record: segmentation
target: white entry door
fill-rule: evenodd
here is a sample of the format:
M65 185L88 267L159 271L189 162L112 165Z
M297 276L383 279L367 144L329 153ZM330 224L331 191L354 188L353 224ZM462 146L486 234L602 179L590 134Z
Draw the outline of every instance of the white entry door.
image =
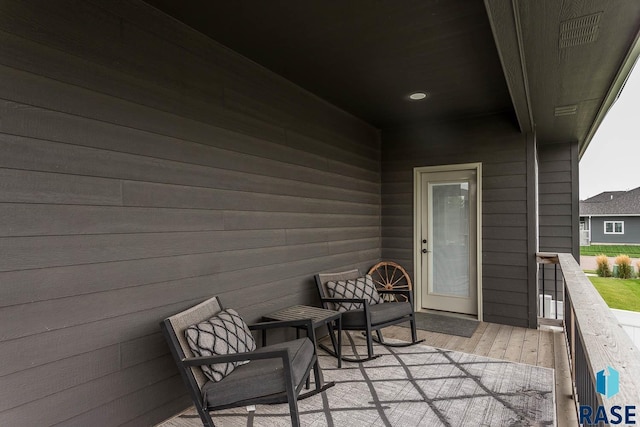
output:
M478 229L478 168L435 171L431 168L425 168L421 171L417 169L416 192L417 215L416 224L417 260L416 288L419 304L418 309L428 309L475 315L478 315Z

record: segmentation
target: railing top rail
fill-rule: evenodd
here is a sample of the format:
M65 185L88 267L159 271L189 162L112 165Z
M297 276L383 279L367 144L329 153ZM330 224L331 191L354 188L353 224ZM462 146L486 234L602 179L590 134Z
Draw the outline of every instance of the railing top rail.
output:
M558 253L544 252L538 252L536 255L538 264L539 263L552 264L559 264Z
M572 255L568 253L557 253L556 255L562 271L575 317L576 331L580 334L585 350L586 357L591 370L592 375L609 366L619 371L620 375L619 383L621 391L610 399L603 399L605 407L632 405L640 405L640 352L635 346L605 302L586 276Z

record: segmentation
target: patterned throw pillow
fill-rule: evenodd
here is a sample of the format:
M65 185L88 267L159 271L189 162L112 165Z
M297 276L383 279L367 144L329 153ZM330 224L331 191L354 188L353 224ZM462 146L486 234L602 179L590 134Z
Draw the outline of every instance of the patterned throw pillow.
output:
M190 347L195 356L225 355L252 351L256 349L256 343L247 325L235 310L228 309L220 312L210 319L189 327L185 331L185 336ZM221 380L238 366L249 363L249 360L237 362L223 363L202 366L202 371L210 380L217 382Z
M351 279L343 281L332 281L326 282L326 287L330 298L350 298L365 299L371 305L384 302L382 298L377 291L370 274L356 279ZM363 303L334 303L336 310L341 312L362 309Z

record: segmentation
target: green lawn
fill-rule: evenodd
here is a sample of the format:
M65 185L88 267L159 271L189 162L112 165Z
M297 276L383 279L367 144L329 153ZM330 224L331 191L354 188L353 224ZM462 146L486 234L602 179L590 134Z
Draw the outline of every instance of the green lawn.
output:
M593 277L588 277L610 308L640 312L640 279L622 279Z
M632 258L640 258L640 245L592 245L590 246L581 246L580 251L581 255L592 256L596 256L602 254L614 257L623 254L630 256Z

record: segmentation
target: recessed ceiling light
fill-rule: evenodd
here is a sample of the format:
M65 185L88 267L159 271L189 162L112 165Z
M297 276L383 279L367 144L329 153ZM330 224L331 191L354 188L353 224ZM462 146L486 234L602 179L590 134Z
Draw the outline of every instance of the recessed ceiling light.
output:
M424 92L416 92L411 94L410 93L409 98L412 100L422 100L427 98L428 97L428 93Z

